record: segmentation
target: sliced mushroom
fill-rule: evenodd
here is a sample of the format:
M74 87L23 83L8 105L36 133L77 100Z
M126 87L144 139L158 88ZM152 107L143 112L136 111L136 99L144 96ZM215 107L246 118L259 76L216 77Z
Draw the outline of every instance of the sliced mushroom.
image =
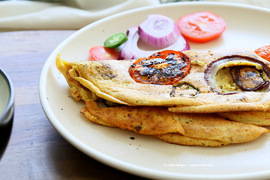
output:
M257 59L244 56L235 55L231 56L226 56L216 60L209 64L205 72L205 79L207 83L211 88L211 90L220 94L232 94L236 93L240 91L255 91L260 90L267 91L269 90L270 68L265 64L261 61ZM223 69L225 68L230 68L231 75L234 81L239 88L240 89L236 91L224 92L217 84L215 77L219 70Z
M241 67L242 66L238 66L234 67L231 67L230 70L231 70L231 74L236 84L244 91L255 91L266 87L265 86L267 83L269 86L269 82L264 80L262 76L262 72L261 72L254 67L245 66Z

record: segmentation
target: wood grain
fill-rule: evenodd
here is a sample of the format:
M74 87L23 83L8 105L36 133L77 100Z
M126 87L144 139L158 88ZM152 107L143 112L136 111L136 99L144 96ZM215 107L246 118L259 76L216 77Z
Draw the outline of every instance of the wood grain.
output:
M37 180L42 179L78 179L82 180L86 179L90 180L99 179L143 179L138 177L128 174L105 165L87 156L75 148L62 138L50 123L44 113L40 104L38 88L40 74L44 63L54 48L66 38L76 31L18 31L16 32L6 32L0 33L0 67L6 71L13 82L15 90L15 117L10 141L7 149L0 163L0 179L18 179L22 180L27 179L33 179Z

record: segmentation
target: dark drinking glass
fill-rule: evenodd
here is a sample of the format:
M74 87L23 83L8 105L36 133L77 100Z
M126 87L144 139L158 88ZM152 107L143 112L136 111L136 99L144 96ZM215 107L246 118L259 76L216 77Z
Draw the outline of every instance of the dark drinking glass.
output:
M10 79L3 70L0 69L0 160L7 146L10 136L13 124L14 110L14 91L12 83Z

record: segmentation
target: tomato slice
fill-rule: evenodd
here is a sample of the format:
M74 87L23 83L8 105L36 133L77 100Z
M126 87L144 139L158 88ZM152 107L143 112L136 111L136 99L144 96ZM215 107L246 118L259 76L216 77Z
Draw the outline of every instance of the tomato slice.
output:
M148 84L169 85L175 85L179 83L177 82L186 76L190 70L191 65L190 60L185 54L179 51L169 50L165 50L156 53L152 55L147 58L142 58L137 60L130 66L129 71L130 76L138 83Z
M90 48L89 53L91 60L95 61L108 60L113 60L111 59L117 60L120 54L120 52L116 49L110 49L103 46L97 46Z
M261 57L269 61L270 61L270 45L266 45L268 46L261 47L255 50L255 53Z
M186 39L191 41L194 42L205 43L217 38L225 31L226 27L226 23L222 18L217 16L216 14L209 12L198 12L181 17L177 22L178 27L181 33Z

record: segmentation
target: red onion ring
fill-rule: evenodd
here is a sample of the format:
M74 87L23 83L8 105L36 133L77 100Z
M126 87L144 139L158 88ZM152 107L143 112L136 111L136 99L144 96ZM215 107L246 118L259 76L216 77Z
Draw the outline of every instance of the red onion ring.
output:
M140 39L141 39L148 44L154 47L161 48L159 49L165 48L176 42L179 36L180 36L180 32L177 26L174 21L170 18L162 15L158 15L154 14L155 15L148 15L147 19L139 25L138 30L139 36L140 34Z
M140 38L140 36L138 32L138 27L130 27L127 32L128 40L123 45L120 53L119 60L128 59L137 59L150 56L151 55L157 52L157 51L150 51L143 50L138 47L138 42ZM180 35L175 43L174 43L166 48L159 50L158 51L164 50L173 50L182 51L189 50L190 48L190 47L186 40Z

